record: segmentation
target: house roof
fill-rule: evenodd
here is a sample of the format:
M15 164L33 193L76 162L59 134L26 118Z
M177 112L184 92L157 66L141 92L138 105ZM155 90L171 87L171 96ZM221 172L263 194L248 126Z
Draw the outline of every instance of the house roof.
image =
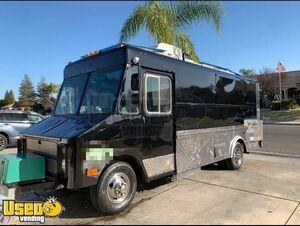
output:
M286 72L284 74L285 76L283 80L282 81L282 87L285 88L295 88L299 86L300 84L300 70L296 71L294 71Z
M14 101L14 103L3 106L1 107L4 108L12 108L15 103Z

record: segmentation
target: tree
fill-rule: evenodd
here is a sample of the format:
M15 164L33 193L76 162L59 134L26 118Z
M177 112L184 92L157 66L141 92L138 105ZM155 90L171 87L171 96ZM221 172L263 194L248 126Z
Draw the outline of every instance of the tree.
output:
M42 75L40 79L40 81L37 85L37 95L40 99L41 98L49 97L49 90L48 86L49 86L46 81L46 79L44 75Z
M258 83L259 81L260 89L262 90L262 94L264 99L274 100L279 99L279 78L278 74L274 68L264 66L260 71L259 69L259 74L257 77ZM284 73L282 73L281 78L282 80L286 77Z
M259 72L259 74L269 74L276 73L275 69L268 67L263 67Z
M255 69L245 69L243 68L239 70L239 73L244 76L248 77L256 75L256 73Z
M6 91L4 97L5 106L6 105L13 104L15 101L14 94L12 90L8 91Z
M190 56L195 61L200 61L196 53L194 45L189 35L184 32L188 29L195 23L199 23L204 21L208 22L212 22L218 34L221 26L221 21L224 13L223 4L218 1L171 1L167 2L161 1L150 1L136 7L124 23L121 29L120 36L120 42L126 41L134 37L143 28L145 28L148 34L154 38L156 43L162 42L177 46Z
M278 99L279 97L279 78L278 73L270 73L266 74L261 74L257 76L257 80L258 80L263 97L266 97L271 100ZM281 75L282 81L286 77L284 73Z
M16 102L15 99L14 93L11 89L9 93L9 94L11 102L12 103Z
M4 99L0 99L0 107L2 107L6 105L6 103Z
M58 84L50 83L47 88L48 92L50 97L54 95L53 94L57 93L59 91L60 85Z
M23 103L25 107L29 107L34 100L36 95L35 92L33 84L28 74L25 74L23 79L21 82L19 89L19 100Z

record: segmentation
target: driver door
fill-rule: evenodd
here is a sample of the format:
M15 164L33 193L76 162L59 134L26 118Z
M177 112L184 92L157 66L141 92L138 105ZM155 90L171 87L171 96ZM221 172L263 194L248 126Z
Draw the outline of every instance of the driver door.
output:
M175 150L173 118L173 92L174 88L173 81L173 74L159 72L154 70L144 70L142 74L143 96L142 107L143 105L143 116L144 120L143 129L144 133L142 150L145 158L144 163L149 177L156 177L174 170L175 166L174 161L174 154Z

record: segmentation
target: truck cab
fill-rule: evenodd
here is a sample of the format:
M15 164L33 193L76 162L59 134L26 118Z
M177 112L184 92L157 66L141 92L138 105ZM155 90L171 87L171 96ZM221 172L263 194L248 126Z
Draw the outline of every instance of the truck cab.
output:
M120 45L84 57L78 61L67 65L64 71L64 81L61 87L54 110L51 116L34 126L22 131L22 138L19 142L18 153L33 153L44 157L46 162L45 178L63 185L69 189L75 189L87 187L93 187L95 197L99 179L104 171L108 171L111 166L115 171L115 164L122 169L128 170L128 175L120 172L115 178L108 178L111 188L107 188L108 199L107 203L123 203L121 207L111 210L96 204L97 208L110 213L121 209L125 206L122 197L131 194L126 198L129 202L133 197L137 177L148 182L161 176L161 174L168 175L174 174L174 159L169 168L164 167L156 172L149 170L152 166L146 159L168 154L174 154L173 137L173 130L171 112L172 106L170 94L171 90L171 75L163 75L161 83L167 90L164 106L167 110L159 109L168 113L149 117L143 114L142 101L143 92L141 92L139 57L130 56L130 51L126 46ZM155 89L157 77L149 77L149 87Z

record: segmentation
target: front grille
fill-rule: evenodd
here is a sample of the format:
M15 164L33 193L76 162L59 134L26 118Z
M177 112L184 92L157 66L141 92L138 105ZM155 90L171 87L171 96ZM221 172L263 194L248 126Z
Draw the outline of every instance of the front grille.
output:
M28 139L27 137L26 142L26 150L32 151L38 154L44 155L54 158L58 157L57 156L57 144L58 143L49 141L34 139Z

